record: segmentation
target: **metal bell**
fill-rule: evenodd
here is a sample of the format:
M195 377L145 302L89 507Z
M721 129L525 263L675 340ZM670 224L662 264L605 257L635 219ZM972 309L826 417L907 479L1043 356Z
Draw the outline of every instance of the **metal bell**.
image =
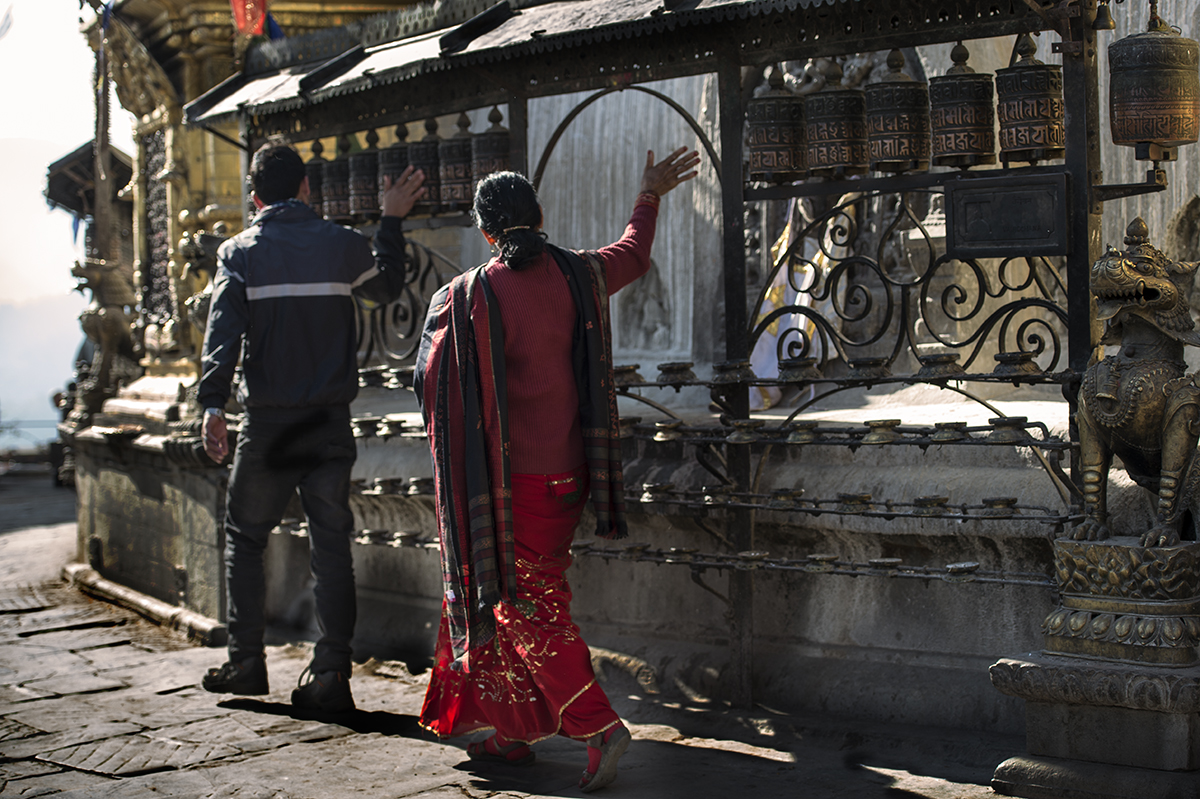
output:
M1168 161L1175 158L1174 147L1197 142L1200 104L1200 45L1194 40L1181 36L1157 15L1157 3L1152 1L1148 31L1124 37L1109 46L1110 88L1110 125L1113 142L1118 145L1135 146L1138 160Z

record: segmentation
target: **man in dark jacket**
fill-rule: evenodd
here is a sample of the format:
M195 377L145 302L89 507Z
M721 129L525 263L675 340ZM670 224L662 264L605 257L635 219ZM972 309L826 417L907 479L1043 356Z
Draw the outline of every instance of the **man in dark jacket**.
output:
M384 304L397 298L405 286L405 243L400 223L423 193L424 174L409 167L393 182L386 180L381 200L382 216L374 250L361 234L320 218L307 204L309 190L303 160L289 145L267 144L254 154L249 176L258 213L248 228L221 245L204 345L198 399L204 408L203 431L206 454L219 464L229 456L224 410L239 357L244 371L239 397L245 410L229 482L225 515L229 646L227 664L207 671L202 684L210 692L258 695L269 693L263 644L265 585L263 554L271 530L278 524L297 488L308 520L316 611L322 633L306 675L292 694L293 705L333 712L352 710L350 644L356 620L355 590L350 546L354 520L349 505L350 476L356 453L348 409L358 390L356 358L356 297Z

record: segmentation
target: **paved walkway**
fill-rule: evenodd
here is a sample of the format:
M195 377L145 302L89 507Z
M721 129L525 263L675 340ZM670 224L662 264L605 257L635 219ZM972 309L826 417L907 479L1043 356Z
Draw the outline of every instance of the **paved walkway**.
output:
M223 660L223 651L197 648L132 613L82 596L59 580L61 566L75 558L74 494L40 479L8 476L0 481L0 798L46 796L75 799L144 799L170 797L261 799L325 799L329 797L465 799L581 796L576 784L586 757L582 745L559 738L537 745L538 762L529 769L477 764L465 758L465 739L441 743L422 733L416 723L427 676L411 674L403 663L371 661L356 667L352 684L359 710L341 717L316 717L293 710L287 698L309 656L308 643L272 647L268 654L272 694L259 699L222 699L198 688L200 673ZM683 705L643 694L631 679L608 674L604 685L635 736L616 783L597 795L613 797L753 797L974 799L994 795L987 785L995 765L1021 750L1021 740L786 715L762 709L743 715L715 705Z

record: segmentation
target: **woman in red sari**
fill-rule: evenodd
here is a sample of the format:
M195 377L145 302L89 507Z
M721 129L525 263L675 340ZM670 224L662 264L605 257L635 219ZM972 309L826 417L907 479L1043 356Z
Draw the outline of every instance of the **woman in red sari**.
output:
M590 492L598 535L612 539L626 536L616 402L613 386L608 296L648 271L660 197L696 174L699 155L681 148L657 164L649 152L632 217L620 241L594 252L577 253L547 244L536 194L525 178L512 172L490 175L477 185L474 214L477 225L499 254L488 263L454 279L432 299L417 362L415 386L422 405L433 458L445 594L433 670L419 722L442 738L495 729L494 735L468 746L469 757L524 766L535 761L530 745L558 734L588 743L588 764L579 786L588 793L612 782L631 737L595 680L588 649L569 614L571 590L565 578L574 531Z

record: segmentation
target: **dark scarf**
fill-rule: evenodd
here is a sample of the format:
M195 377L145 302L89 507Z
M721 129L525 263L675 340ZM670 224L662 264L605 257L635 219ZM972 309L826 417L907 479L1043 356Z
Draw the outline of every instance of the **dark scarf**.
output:
M424 413L433 461L447 617L456 664L469 671L469 654L491 641L495 633L494 604L517 600L504 359L504 335L499 307L482 267L459 276L433 297L418 353L414 385ZM546 245L568 283L577 311L571 354L580 401L580 417L598 536L621 539L627 535L619 438L619 422L613 381L608 297L603 265L593 254L580 255Z

